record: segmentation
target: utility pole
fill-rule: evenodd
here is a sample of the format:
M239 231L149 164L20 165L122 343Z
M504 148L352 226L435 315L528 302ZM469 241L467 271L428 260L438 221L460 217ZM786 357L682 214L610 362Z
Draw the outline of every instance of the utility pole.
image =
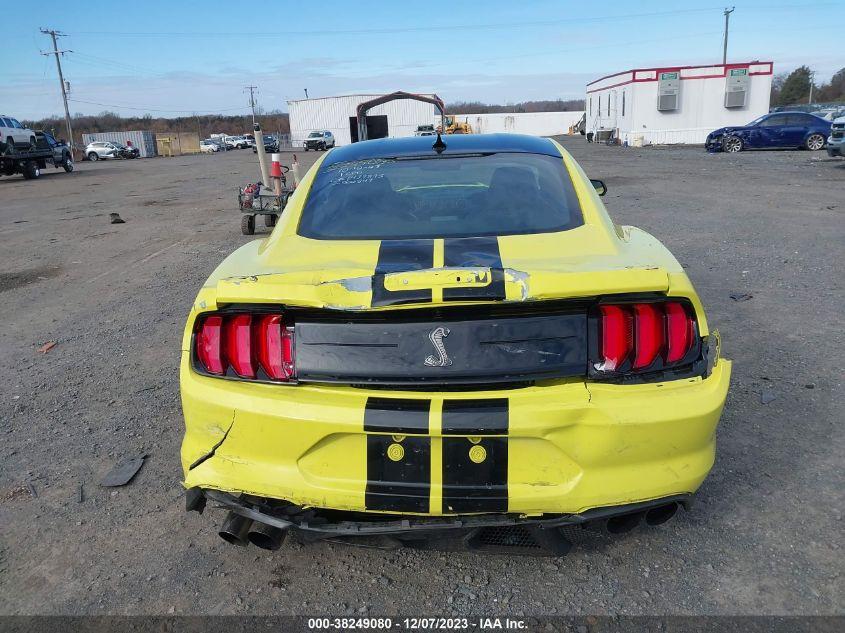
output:
M308 89L306 88L304 88L305 98L308 99Z
M255 124L255 106L254 93L257 89L257 86L251 85L245 87L244 89L245 93L248 89L250 96L250 106L252 110L252 119L253 127Z
M725 8L724 12L725 20L724 36L723 49L723 64L726 64L727 58L728 39L729 25L729 20L730 14L735 10L735 6L730 8L731 9Z
M40 30L42 34L48 34L52 37L53 52L42 52L41 54L47 56L54 55L56 62L65 112L65 119L68 137L67 141L71 150L71 155L73 155L74 146L72 128L68 105L67 96L66 83L63 76L60 60L60 56L72 50L59 50L57 46L57 37L63 37L65 34L55 30L46 29L42 27Z
M810 84L809 97L808 104L812 104L813 102L813 97L814 81L815 71L811 71L809 74L810 80Z

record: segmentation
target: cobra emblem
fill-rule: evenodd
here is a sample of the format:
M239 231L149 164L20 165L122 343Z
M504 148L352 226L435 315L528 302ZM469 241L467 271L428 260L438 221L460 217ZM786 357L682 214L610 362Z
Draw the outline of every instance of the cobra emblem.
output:
M452 361L447 354L443 341L451 332L448 328L441 326L436 328L429 333L429 338L439 355L439 357L430 354L425 360L424 365L432 367L444 367L452 365Z

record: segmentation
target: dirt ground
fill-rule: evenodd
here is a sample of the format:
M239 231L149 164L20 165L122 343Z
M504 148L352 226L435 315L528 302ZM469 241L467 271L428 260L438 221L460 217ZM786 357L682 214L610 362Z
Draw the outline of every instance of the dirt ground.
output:
M73 175L53 170L37 181L0 177L0 588L2 614L505 614L831 614L843 612L843 419L843 245L845 241L845 162L816 153L794 151L709 155L699 148L633 149L588 145L579 137L564 141L591 176L607 180L606 206L618 222L640 226L659 237L685 265L708 310L709 321L723 333L725 355L735 360L734 378L718 436L718 459L694 510L665 525L583 545L563 559L362 549L333 544L288 544L276 553L227 545L215 533L225 513L210 508L204 515L184 512L179 455L182 425L178 392L179 343L186 313L201 282L226 255L250 238L241 235L234 187L258 177L252 152L78 165ZM108 490L97 483L117 460L143 453L150 457L130 485ZM126 224L109 224L110 212L119 212ZM49 340L58 342L47 354L37 350ZM731 300L731 293L751 294L747 301Z

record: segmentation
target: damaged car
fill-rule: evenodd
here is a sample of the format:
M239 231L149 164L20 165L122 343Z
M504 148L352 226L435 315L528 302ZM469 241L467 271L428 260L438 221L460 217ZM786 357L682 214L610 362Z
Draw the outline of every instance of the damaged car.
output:
M723 152L734 153L751 149L786 148L802 148L812 151L817 151L823 149L831 128L831 123L819 116L804 111L770 113L762 116L744 126L723 127L711 132L705 140L705 148L710 152Z
M380 139L337 148L320 157L294 192L271 235L238 248L209 276L192 305L182 340L181 394L186 430L181 450L187 510L202 512L209 503L228 512L218 532L228 542L276 550L292 532L302 541L325 539L381 547L453 548L561 555L586 534L626 532L642 524L659 525L686 508L714 464L716 430L728 390L732 362L721 357L719 335L707 321L700 299L681 265L657 238L638 228L614 224L600 199L605 184L590 179L563 146L550 139L506 134Z

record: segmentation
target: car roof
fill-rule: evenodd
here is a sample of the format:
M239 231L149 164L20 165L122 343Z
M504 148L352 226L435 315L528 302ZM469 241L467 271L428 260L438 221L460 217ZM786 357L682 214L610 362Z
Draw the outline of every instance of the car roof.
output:
M824 120L823 118L814 112L808 112L800 110L788 111L790 110L782 110L784 111L779 111L768 113L770 115L779 115L786 114L793 115L797 114L804 115L809 115Z
M482 134L478 135L446 135L441 137L446 146L442 155L474 153L526 153L541 154L560 158L561 154L556 145L548 139L534 136L515 134ZM332 150L324 159L324 166L342 162L374 158L426 156L434 154L432 138L415 136L390 139L380 139L355 143Z

